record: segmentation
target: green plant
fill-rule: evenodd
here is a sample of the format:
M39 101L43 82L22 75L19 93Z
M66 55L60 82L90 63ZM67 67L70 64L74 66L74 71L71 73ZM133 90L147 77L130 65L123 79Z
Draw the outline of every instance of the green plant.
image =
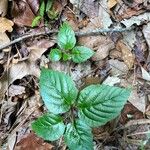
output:
M36 133L39 136L46 140L54 141L58 139L64 135L64 139L66 144L72 150L93 150L93 138L92 134L91 127L97 127L103 125L112 119L118 116L130 94L130 89L126 89L117 87L113 87L105 85L91 85L80 91L76 88L75 84L69 75L60 72L42 68L40 79L40 93L45 104L49 112L45 114L32 123L32 128ZM71 48L74 47L70 45Z
M60 29L58 33L57 42L59 48L51 49L51 51L49 55L50 60L54 61L58 61L62 58L64 61L72 59L72 61L76 63L80 63L85 61L91 57L94 53L91 49L84 46L74 46L76 45L76 41L75 34L71 27L68 23L64 22Z
M32 24L31 26L34 27L38 25L40 21L44 18L45 12L47 14L50 19L55 19L57 17L58 13L56 12L54 12L56 11L52 9L53 1L54 0L47 0L47 2L44 1L46 0L41 0L40 2L39 15L38 15L33 19Z

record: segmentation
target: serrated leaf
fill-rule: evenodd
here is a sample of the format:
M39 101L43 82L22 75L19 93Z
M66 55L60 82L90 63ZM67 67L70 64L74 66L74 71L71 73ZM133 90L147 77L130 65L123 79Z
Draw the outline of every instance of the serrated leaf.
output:
M102 125L103 125L112 119L113 119L118 116L123 107L127 100L130 94L130 91L132 90L117 87L113 87L105 85L91 85L82 90L80 93L78 101L79 113L79 118L90 126L92 127L96 127Z
M39 13L42 18L44 16L45 8L45 4L44 0L42 0L42 4L41 2Z
M41 137L45 140L52 141L59 139L64 133L65 129L65 126L63 122L61 117L53 114L48 113L46 114L45 114L41 117L36 120L36 121L32 123L32 128L35 133L40 137Z
M78 63L84 62L85 61L91 57L92 57L92 56L94 53L91 49L84 46L77 46L73 48L72 51L72 58L73 62Z
M34 18L32 22L32 25L30 26L34 27L38 25L41 19L41 16L38 16Z
M76 43L75 33L74 32L69 24L65 22L61 27L59 31L58 36L57 42L60 48L66 50L72 49L75 45Z
M61 50L57 49L51 49L51 51L49 55L50 60L53 61L59 61L61 59L62 55L62 54Z
M65 142L68 146L70 150L93 150L93 138L91 130L91 128L84 123L80 121L82 120L77 120L74 125L70 123L70 124L67 125L67 128L64 136L65 140Z
M48 69L42 69L40 79L40 92L43 100L48 110L53 113L56 114L67 112L70 108L70 107L74 102L76 99L78 92L77 87L76 89L75 84L69 75L57 71L53 71Z

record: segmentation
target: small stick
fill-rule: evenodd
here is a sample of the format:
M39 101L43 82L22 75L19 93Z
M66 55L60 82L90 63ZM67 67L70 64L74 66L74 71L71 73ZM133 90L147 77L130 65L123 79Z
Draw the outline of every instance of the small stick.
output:
M78 31L80 32L75 32L76 36L86 36L95 35L93 36L98 35L103 33L118 32L123 32L128 31L134 29L132 28L118 28L116 29L100 29L90 30L86 32L82 32ZM42 35L46 35L54 33L58 33L58 30L50 30L52 31L45 32L41 32L33 33L25 35L22 36L12 41L11 42L6 44L2 44L0 47L0 51L5 48L7 48L7 47L19 42L32 37L36 37Z

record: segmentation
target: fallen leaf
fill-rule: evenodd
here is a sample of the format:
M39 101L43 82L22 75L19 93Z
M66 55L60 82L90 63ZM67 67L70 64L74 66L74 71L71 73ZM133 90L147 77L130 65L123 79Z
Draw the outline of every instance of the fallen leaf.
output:
M14 150L14 147L16 142L17 136L16 132L14 133L9 135L8 138L8 149L10 150Z
M121 80L116 76L108 76L104 82L103 83L103 84L111 86L113 86L118 83L120 83Z
M14 150L53 150L51 149L55 147L54 146L48 143L44 142L45 141L35 135L34 133L29 133L31 134L26 135L26 137L25 137L17 143Z
M134 59L134 57L132 53L130 48L126 45L125 46L124 42L121 40L117 42L116 47L117 50L121 50L122 54L122 58L126 65L128 66L129 70L133 67L135 57Z
M116 59L115 60L111 59L110 58L109 62L111 70L111 74L114 75L119 75L126 74L127 73L129 69L128 68L125 64L125 63L120 61Z
M150 81L150 73L148 73L142 66L141 68L142 74L142 78L145 80Z
M7 31L10 32L14 31L13 30L12 26L15 24L10 20L6 18L0 17L0 33L3 33Z
M24 27L22 26L27 26L31 27L32 22L35 17L35 15L27 2L28 1L20 1L16 2L18 1L13 1L12 16L13 14L14 20L13 18L14 23L18 25L19 26Z
M10 40L6 33L1 33L0 31L0 45L5 44L9 44L10 42ZM3 49L3 51L8 52L11 50L11 47L10 47Z
M146 101L144 100L146 100L145 96L139 96L136 90L133 90L130 95L129 99L128 100L131 104L144 114L146 110Z
M134 24L139 25L143 23L143 22L147 22L150 21L150 13L148 12L143 14L142 14L138 16L134 16L129 19L125 19L120 22L122 23L128 28L132 26Z
M115 48L114 44L109 38L105 38L107 39L102 43L98 45L96 46L98 46L98 50L97 50L92 58L95 62L96 61L102 60L108 56L109 54L109 52L110 50Z
M16 85L12 85L14 84L10 85L8 92L9 96L11 97L23 94L24 92L25 94L25 87L24 86Z
M143 28L143 33L146 41L148 45L150 51L150 23L147 23Z
M0 3L0 16L4 17L7 13L8 4L8 0L1 0Z
M110 9L116 5L117 4L117 0L108 0L108 8Z

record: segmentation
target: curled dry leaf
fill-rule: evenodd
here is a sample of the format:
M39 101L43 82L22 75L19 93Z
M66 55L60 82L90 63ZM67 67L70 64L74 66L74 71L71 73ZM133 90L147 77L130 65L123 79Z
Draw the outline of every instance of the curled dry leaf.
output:
M3 33L7 31L10 32L12 32L13 28L12 27L14 24L12 21L6 18L0 17L0 32Z
M149 45L149 51L150 49L150 23L149 23L143 27L143 33L146 40L148 47Z
M131 69L134 63L134 60L135 58L132 53L130 48L125 44L123 44L125 43L121 40L117 42L116 47L117 50L121 50L122 54L122 58L125 63L128 67L130 69Z
M0 16L2 16L2 17L6 15L7 14L8 0L0 0Z

